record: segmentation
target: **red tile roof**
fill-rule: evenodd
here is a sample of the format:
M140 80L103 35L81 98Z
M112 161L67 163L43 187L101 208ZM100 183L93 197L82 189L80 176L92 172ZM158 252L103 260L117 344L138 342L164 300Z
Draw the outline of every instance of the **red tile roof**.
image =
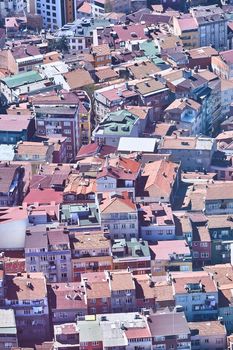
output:
M100 203L100 209L102 214L109 213L113 213L120 212L118 213L132 212L136 212L137 210L136 205L131 199L127 197L127 193L122 193L122 195L115 195L111 197L111 195L106 193L105 196Z
M131 339L129 340L140 338L149 338L151 337L151 333L149 329L150 328L145 327L143 328L128 328L125 332L127 339Z
M170 256L174 254L178 254L191 255L189 246L188 245L185 240L173 240L169 241L160 241L155 245L151 245L150 248L153 252L155 255L155 260L170 260Z
M57 192L53 189L31 189L27 196L24 199L23 203L27 205L31 205L35 203L38 203L44 205L53 203L58 204L62 203L63 198L61 192Z
M183 33L183 31L198 30L198 25L197 20L190 15L190 17L186 18L182 18L178 19L178 23L181 30Z
M220 52L220 56L223 60L224 61L228 64L233 64L233 50L227 50L229 51L224 51Z
M87 308L85 300L85 295L83 294L84 290L85 289L81 287L81 283L75 282L76 283L71 282L73 283L55 283L51 285L51 288L49 288L49 298L51 305L52 309L63 310L81 309L85 310Z
M92 13L92 8L91 4L87 2L83 2L83 3L80 8L76 11L83 13L90 14Z
M140 163L134 160L120 156L116 156L118 157L113 157L108 159L108 165L106 165L98 174L96 179L101 178L107 176L123 180L136 180L138 173L140 169L141 165Z
M125 25L115 25L113 30L117 33L118 38L115 40L116 42L127 41L143 39L147 39L147 37L144 30L145 27L146 26L139 23L135 24L132 24L127 26Z

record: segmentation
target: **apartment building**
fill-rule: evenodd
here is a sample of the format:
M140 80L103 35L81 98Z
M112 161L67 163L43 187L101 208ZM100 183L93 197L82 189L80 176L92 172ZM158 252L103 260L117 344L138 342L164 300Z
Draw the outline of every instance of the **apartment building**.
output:
M112 85L94 91L94 106L97 122L101 121L105 117L107 113L114 111L121 105L122 107L125 105L138 105L139 98L138 93L128 86L127 82L122 84Z
M85 293L85 298L87 306L88 314L95 315L101 313L107 313L111 312L111 292L109 287L109 283L104 272L100 272L98 273L93 272L87 273L82 275L82 283Z
M205 210L206 214L210 215L217 214L232 214L233 212L233 202L232 183L229 181L225 182L221 182L212 184L209 184L206 191L205 204Z
M19 273L16 275L6 275L6 282L5 307L8 307L14 310L16 320L16 324L18 332L19 341L42 341L47 339L50 333L49 320L49 315L47 293L46 280L42 272L35 273Z
M38 272L42 271L49 282L66 282L71 281L71 258L70 243L68 234L62 229L52 229L48 230L44 227L36 226L27 230L25 242L25 249L26 269L28 273L33 272Z
M90 98L87 93L83 90L81 90L77 92L80 102L79 108L79 112L80 118L79 117L80 123L80 130L81 134L80 145L85 145L89 143L91 139L91 127L92 129L91 122L91 112L92 114L91 102Z
M231 261L231 243L233 240L233 223L231 215L209 215L208 218L208 226L209 234L211 238L211 264L223 264Z
M15 347L15 349L18 345L18 340L16 324L14 310L12 309L1 309L0 312L0 349L4 350Z
M172 100L172 96L169 89L168 90L167 86L157 79L153 78L147 78L147 79L143 81L139 81L134 87L135 91L139 94L141 105L143 105L150 106L152 109L156 120L160 120L162 115L162 111L167 107Z
M68 323L68 322L61 325L54 325L54 346L60 348L70 349L77 350L79 349L78 342L79 344L79 330L76 323L75 322L71 323ZM49 342L43 346L50 346Z
M219 314L219 319L222 324L224 324L228 334L232 334L233 330L233 326L232 317L233 313L232 294L232 286L231 281L233 277L233 270L231 264L218 264L204 267L204 270L209 273L210 276L214 279L218 286L219 292L219 302L218 306Z
M172 284L173 288L173 293L176 305L182 306L183 310L188 321L196 321L213 320L217 319L218 313L218 290L215 282L207 272L201 271L197 271L195 272L173 272L169 274L169 278Z
M188 324L191 334L191 339L192 349L208 350L220 348L222 349L226 349L227 335L226 329L224 325L219 321L211 321L205 322L189 322Z
M0 175L1 179L0 184L0 205L5 207L10 206L8 207L15 206L21 204L23 198L23 194L24 184L23 182L25 174L25 170L22 166L14 164L4 163L0 163Z
M177 99L170 104L164 111L164 118L166 122L174 123L178 129L183 129L187 130L189 136L194 136L200 134L202 131L202 108L201 104L191 99Z
M178 160L177 163L168 160L160 159L145 164L136 188L137 189L136 194L137 201L143 203L173 203L175 195L177 191L180 181L180 165Z
M57 39L61 38L62 36L66 36L68 45L70 52L82 51L86 49L90 49L93 42L93 33L96 28L101 26L107 23L105 19L97 19L97 18L93 20L85 18L81 18L74 21L70 21L65 24L58 29L54 34ZM92 57L93 63L95 58ZM86 6L92 6L91 4Z
M67 162L73 161L80 146L80 139L81 135L80 132L79 109L79 99L77 95L73 93L69 92L65 92L60 94L52 93L41 95L37 95L32 101L33 108L35 113L36 129L38 136L45 136L60 135L66 138Z
M67 223L68 229L72 231L83 232L91 231L95 230L100 231L101 229L100 217L97 205L94 203L83 203L78 205L74 204L68 204L62 205L61 212L61 223Z
M86 176L84 175L86 174L82 173L75 174L70 174L67 180L63 195L64 201L66 203L75 203L79 202L83 204L94 203L95 197L96 183L96 179L90 176ZM72 221L75 221L75 217L74 220ZM68 207L65 208L68 209ZM74 206L73 209L74 211Z
M193 223L193 230L192 245L192 249L193 263L194 267L199 267L199 268L205 265L209 265L212 260L212 246L211 237L209 233L208 225L207 221L204 220L200 223Z
M159 349L163 350L170 349L178 349L191 350L191 339L190 332L187 321L183 312L175 313L177 312L167 312L159 313L150 314L148 320L149 320L148 325L151 333L152 341L152 345L153 349Z
M10 72L13 74L17 74L21 72L26 72L31 71L36 68L34 67L36 66L43 63L43 56L40 52L38 47L35 45L31 45L26 44L22 45L16 46L13 45L10 49L2 50L0 53L1 62L2 66L8 69L9 67Z
M107 44L104 44L100 45L96 45L98 46L92 45L91 50L92 55L93 53L94 62L94 66L97 67L106 66L111 64L111 54L109 46Z
M70 235L72 254L72 280L77 281L81 281L81 274L89 272L101 271L108 270L112 270L111 244L109 239L107 237L109 232L97 231L92 230L91 232L71 232Z
M223 79L230 80L232 80L233 78L233 50L229 50L227 51L221 51L218 56L213 56L211 59L211 65L214 72L215 73Z
M184 137L175 135L173 136L165 136L158 148L158 152L162 154L169 154L171 155L170 159L175 162L181 162L181 166L182 170L187 170L191 171L200 170L208 170L210 166L212 157L216 149L216 144L215 140L211 138L197 137Z
M1 219L0 226L0 248L4 250L7 249L20 249L20 250L24 248L25 240L25 236L26 230L28 223L28 214L27 210L17 206L8 208L6 207L1 207L0 210ZM8 232L11 232L11 235L9 236Z
M190 249L188 245L185 240L172 240L168 241L158 241L157 244L150 245L151 257L151 274L157 276L162 275L166 275L167 272L178 271L192 271L192 258Z
M204 6L194 7L190 8L190 13L196 20L198 24L199 38L199 47L212 45L217 50L223 50L227 48L227 18L223 10L219 6L215 5L210 5L208 6Z
M59 86L55 86L53 82L48 79L44 79L38 72L34 71L30 71L21 73L3 78L0 81L1 90L4 97L8 103L17 103L20 101L26 101L28 97L36 94L50 91Z
M68 322L75 322L79 319L83 319L87 313L87 306L85 298L84 288L82 286L79 282L70 282L68 283L53 283L48 286L48 296L50 308L52 322L55 326L57 324L62 324Z
M184 15L178 17L174 16L172 24L173 30L174 35L178 36L181 40L184 48L187 49L192 49L198 47L199 42L198 25L197 20L190 15Z
M119 270L130 269L134 275L150 273L151 271L151 257L148 242L144 241L141 239L137 240L136 238L132 238L130 242L123 239L114 240L112 246L113 270Z
M53 31L61 27L65 24L74 20L75 2L72 0L68 0L64 1L60 0L43 0L41 1L37 0L36 3L36 13L42 16L43 20L43 27L47 29L49 28Z
M109 232L109 237L112 239L116 239L123 238L129 240L132 238L138 238L138 213L136 205L132 199L128 197L128 193L123 193L122 195L114 194L105 194L99 204L99 209L101 220L101 225L102 229L108 228Z
M11 144L15 145L18 142L22 140L23 141L28 141L33 135L35 131L35 123L34 118L30 115L22 115L6 114L1 114L0 117L0 140L1 144Z
M91 350L99 350L103 348L103 345L111 350L115 348L123 347L127 350L131 350L138 346L142 347L146 350L150 350L152 345L152 337L145 317L137 313L133 312L134 313L124 313L97 315L90 320L87 318L83 321L78 321L80 347L84 350L90 349ZM121 322L118 322L120 318Z
M19 141L15 147L15 153L14 160L17 161L23 161L30 162L34 164L39 164L48 162L49 163L53 162L53 153L55 148L54 144L47 141L41 142L40 142Z
M171 206L163 203L150 203L147 205L140 204L139 211L138 216L139 214L139 223L140 231L142 239L152 242L164 240L171 240L175 239L175 224Z
M3 18L8 16L14 13L18 13L22 12L25 8L25 2L22 0L7 0L0 3L0 17Z
M141 164L136 160L132 159L119 155L111 155L110 157L106 156L105 161L102 167L97 174L96 179L96 190L99 195L107 193L111 194L116 193L121 194L127 190L129 198L135 198L135 187L140 174Z
M214 56L218 56L218 51L211 46L207 46L205 47L196 47L198 48L191 49L187 52L188 58L189 64L188 62L188 67L192 69L197 66L201 68L199 69L204 69L208 68L211 64L212 57Z
M107 115L98 125L93 132L93 138L96 143L100 144L104 144L115 147L118 147L119 141L121 137L137 137L140 135L141 131L140 119L135 115L126 110L119 110L121 111L112 112Z
M111 294L111 308L113 313L126 312L131 312L135 310L136 302L136 290L133 278L132 277L132 273L126 270L127 271L119 271L106 272L110 288Z

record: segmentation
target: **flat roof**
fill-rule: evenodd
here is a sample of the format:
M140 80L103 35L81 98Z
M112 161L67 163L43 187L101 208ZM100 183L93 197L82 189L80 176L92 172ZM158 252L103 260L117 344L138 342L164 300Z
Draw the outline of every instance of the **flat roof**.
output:
M148 138L130 137L121 137L119 143L118 148L118 152L148 152L153 153L158 142L158 139L154 138Z
M2 82L6 84L9 88L12 88L20 86L26 84L34 83L39 81L43 79L39 73L35 71L30 71L28 72L17 74L11 77L9 77L2 79Z
M14 149L15 145L0 144L0 162L3 161L12 161L14 158L15 152L14 154Z
M17 334L16 324L15 319L14 311L13 309L3 310L4 309L0 310L0 334Z

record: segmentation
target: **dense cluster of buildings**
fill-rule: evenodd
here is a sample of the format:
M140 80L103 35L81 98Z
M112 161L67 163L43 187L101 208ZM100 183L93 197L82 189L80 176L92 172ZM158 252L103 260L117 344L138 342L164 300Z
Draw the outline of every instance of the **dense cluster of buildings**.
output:
M222 1L220 5L206 1L193 1L166 0L157 5L140 0L100 0L80 1L64 0L21 1L9 0L0 2L0 350L218 350L233 349L233 40L233 4Z

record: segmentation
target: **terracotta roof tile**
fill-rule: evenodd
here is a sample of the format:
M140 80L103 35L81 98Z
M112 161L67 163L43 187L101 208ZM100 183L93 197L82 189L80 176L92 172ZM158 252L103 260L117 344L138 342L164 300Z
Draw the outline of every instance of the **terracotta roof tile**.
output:
M34 272L29 274L24 273L20 276L7 275L6 278L7 291L6 292L6 298L9 300L34 300L43 299L47 297L46 281L43 273L39 272Z

